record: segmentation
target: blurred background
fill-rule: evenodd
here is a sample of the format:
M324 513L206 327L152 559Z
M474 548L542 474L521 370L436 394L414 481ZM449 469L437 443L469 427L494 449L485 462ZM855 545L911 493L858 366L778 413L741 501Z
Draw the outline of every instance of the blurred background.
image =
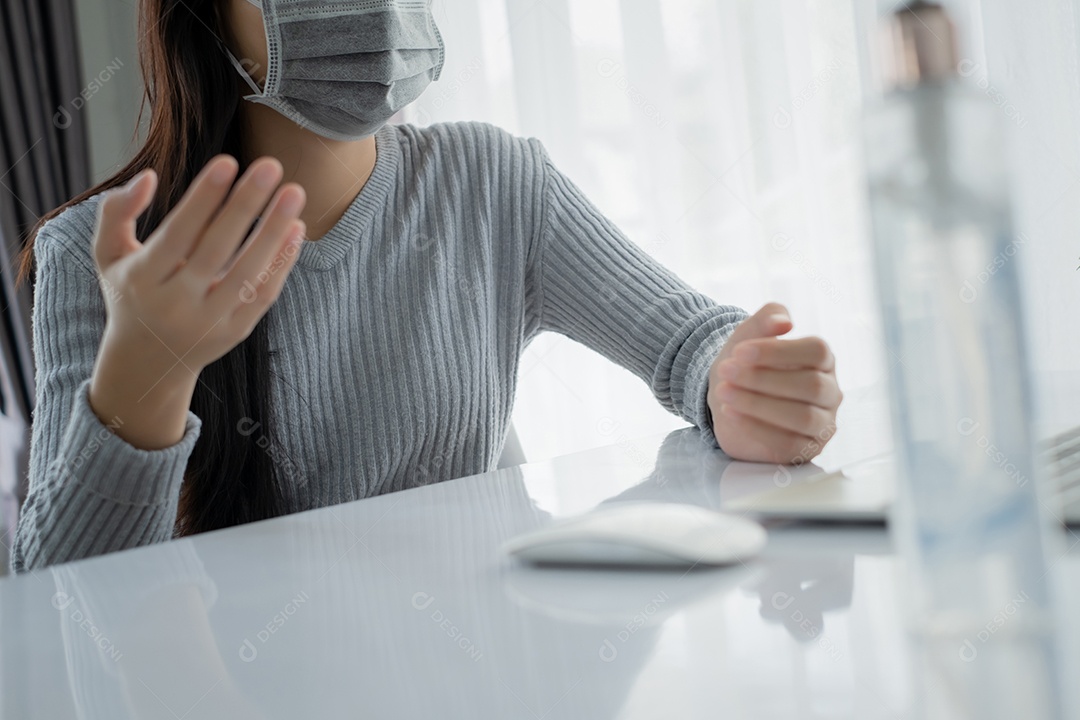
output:
M888 448L883 355L871 267L860 127L862 109L876 98L870 59L877 16L898 3L840 0L435 0L448 55L442 78L397 120L422 124L451 120L481 120L543 140L557 164L638 244L712 299L752 310L773 299L789 305L799 335L821 335L833 346L846 402L840 417L841 430L826 455L869 456ZM1026 308L1042 435L1077 424L1078 357L1075 312L1080 306L1080 36L1080 0L1025 4L1005 0L959 0L946 3L960 24L964 75L994 99L1011 129L1017 223L1016 256L1026 282ZM514 422L529 461L677 428L685 423L662 410L639 379L562 336L547 334L535 340L524 357ZM76 14L80 102L65 104L73 128L85 125L91 178L110 175L129 155L141 88L134 50L135 0L78 0ZM43 151L28 138L26 154L6 153L0 179ZM41 213L53 207L44 202L23 212Z
M901 3L858 0L589 0L436 0L449 55L442 78L405 115L418 123L455 119L482 119L545 142L554 159L633 240L713 299L753 310L772 299L789 305L799 335L820 335L832 343L847 400L840 413L840 432L827 454L851 458L875 454L889 444L877 303L871 269L860 121L864 106L876 100L874 34L878 17ZM1026 308L1043 435L1076 424L1080 350L1075 318L1080 302L1080 58L1078 50L1080 2L1022 3L1000 0L945 2L959 25L964 75L992 97L1011 127L1017 221L1014 260L1021 263L1027 291ZM548 334L532 343L523 365L514 423L530 461L682 425L658 406L640 381L566 338Z

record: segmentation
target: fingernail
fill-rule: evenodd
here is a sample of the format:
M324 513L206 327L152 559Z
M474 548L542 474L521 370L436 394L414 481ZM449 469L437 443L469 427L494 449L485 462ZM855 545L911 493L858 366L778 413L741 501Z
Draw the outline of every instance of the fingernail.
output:
M253 178L257 187L264 190L273 188L277 184L278 178L278 171L275 163L264 162L255 170Z
M751 362L756 361L760 354L758 348L754 346L749 346L741 345L734 350L735 357L746 362Z
M144 169L136 174L128 181L124 187L124 192L131 193L135 189L146 175L147 175L148 171Z
M769 315L769 320L773 322L778 324L791 322L789 315L779 314L775 314L770 316Z
M286 193L282 198L280 207L283 212L291 215L299 213L303 205L303 198L300 192L293 190Z
M211 170L210 179L213 182L219 184L227 182L234 171L233 163L226 160L219 160Z

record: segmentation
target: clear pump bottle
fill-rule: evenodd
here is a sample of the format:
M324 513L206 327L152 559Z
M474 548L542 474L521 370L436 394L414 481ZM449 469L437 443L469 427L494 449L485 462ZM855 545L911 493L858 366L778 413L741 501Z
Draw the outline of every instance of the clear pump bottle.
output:
M892 14L883 30L883 98L865 114L865 140L877 278L883 317L899 474L898 500L890 524L905 571L903 581L918 658L920 716L959 718L1052 718L1060 716L1047 561L1048 526L1040 500L1033 462L1032 409L1016 260L1018 243L1010 218L1005 125L999 108L983 92L959 79L955 29L941 6L918 1Z

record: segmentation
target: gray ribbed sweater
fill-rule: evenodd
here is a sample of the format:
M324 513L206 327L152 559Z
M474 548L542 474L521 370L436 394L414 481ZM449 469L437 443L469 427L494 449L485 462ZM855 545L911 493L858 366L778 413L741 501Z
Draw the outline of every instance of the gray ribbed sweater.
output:
M629 241L551 163L539 140L517 138L485 124L461 123L430 127L387 126L377 133L377 160L372 176L341 219L321 240L306 242L278 301L266 317L276 364L271 393L280 413L280 447L269 445L257 426L221 429L237 442L256 442L278 462L290 513L487 471L497 462L511 417L518 365L524 347L541 331L559 332L603 354L645 380L662 406L702 429L702 436L714 445L706 401L708 369L725 340L746 313L697 293ZM105 308L91 253L97 198L90 198L47 223L36 241L37 280L33 327L37 382L29 474L30 492L20 518L11 564L18 571L166 540L172 536L185 465L202 427L200 419L190 412L184 438L173 447L148 452L128 445L97 418L87 402L88 382L104 328Z

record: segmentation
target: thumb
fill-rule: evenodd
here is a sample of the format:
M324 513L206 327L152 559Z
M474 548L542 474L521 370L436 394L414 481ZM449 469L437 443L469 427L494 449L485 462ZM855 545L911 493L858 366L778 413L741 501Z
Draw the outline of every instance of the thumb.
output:
M153 170L144 170L136 175L126 184L105 193L100 206L97 231L94 244L95 257L100 268L104 269L116 261L142 247L137 238L137 219L149 207L157 187L157 177Z
M768 303L740 324L732 335L732 339L737 342L757 338L768 338L783 335L791 331L793 327L789 312L785 306L778 303Z

